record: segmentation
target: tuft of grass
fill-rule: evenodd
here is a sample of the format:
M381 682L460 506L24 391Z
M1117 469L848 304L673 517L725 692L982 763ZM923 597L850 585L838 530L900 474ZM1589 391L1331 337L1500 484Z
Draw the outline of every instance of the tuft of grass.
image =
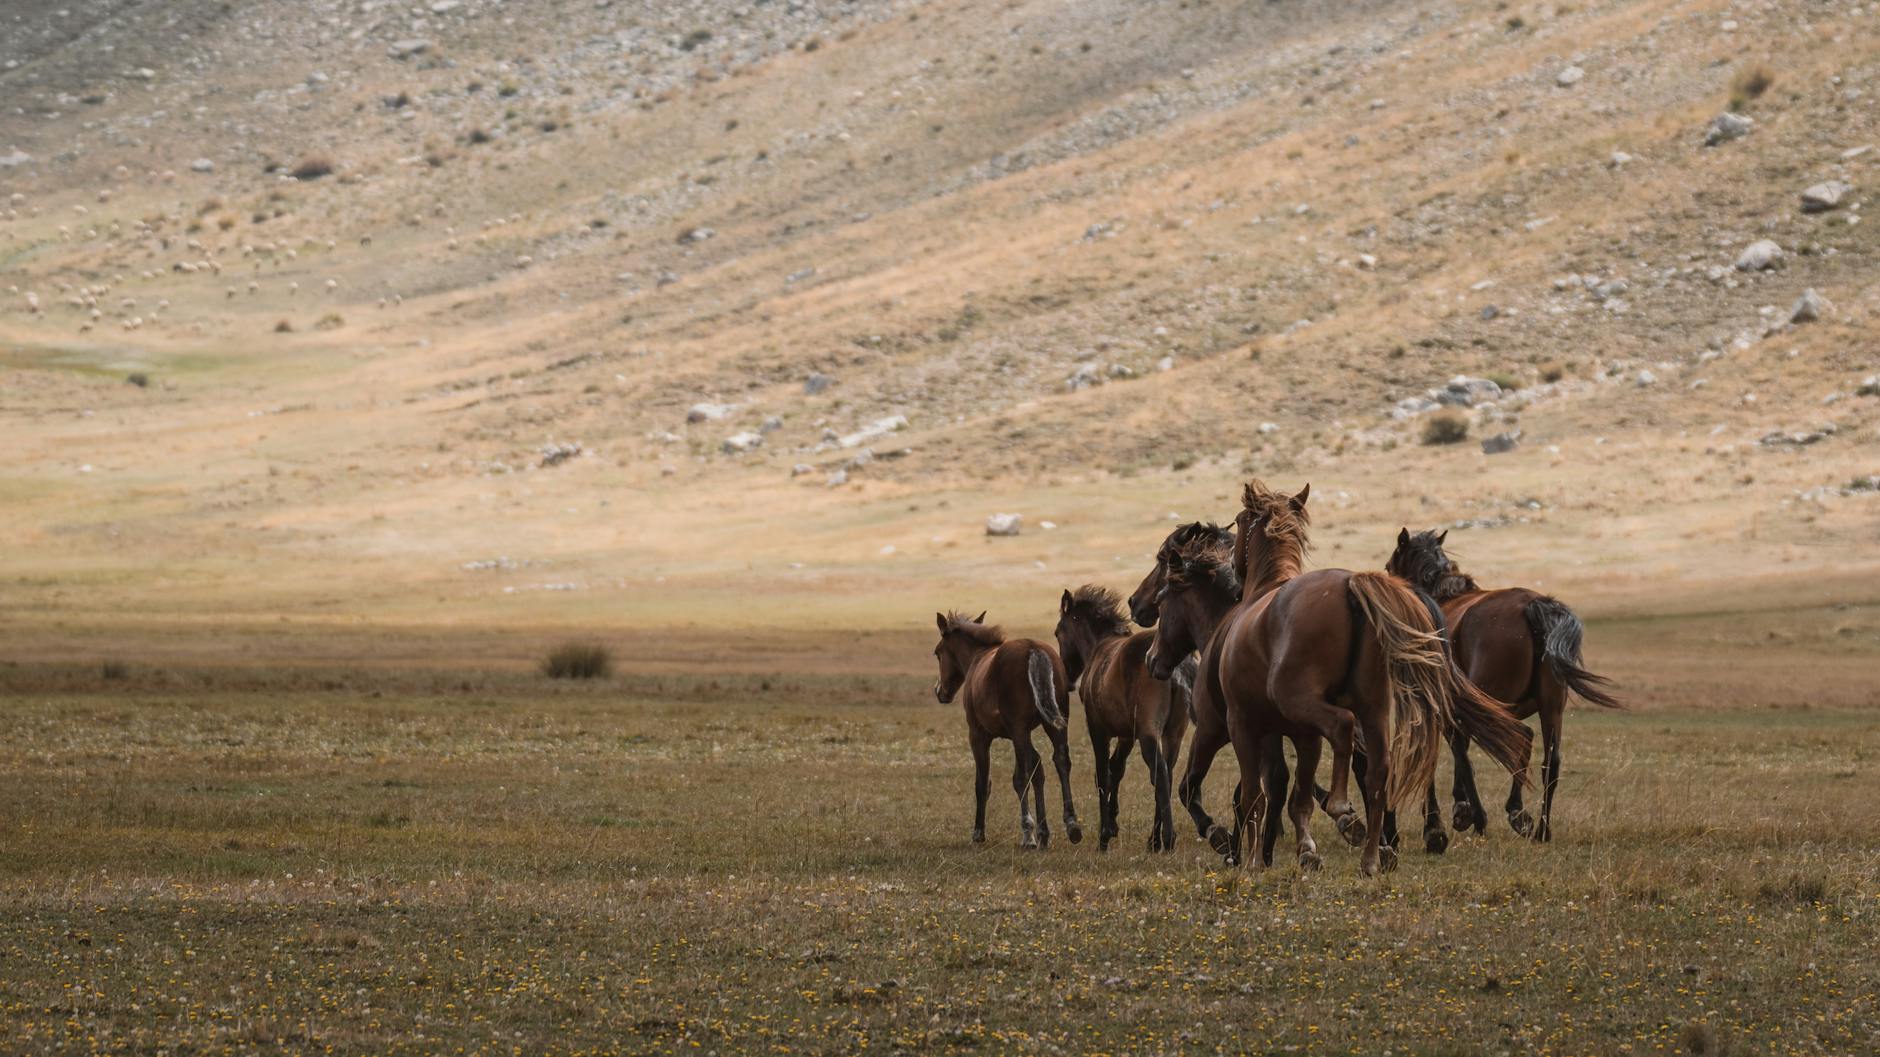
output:
M1548 383L1556 382L1562 379L1566 373L1564 365L1557 361L1547 361L1538 366L1539 376L1542 381Z
M100 677L106 681L123 681L129 677L129 665L120 660L108 660L101 663L99 670Z
M1467 437L1469 429L1468 419L1460 413L1452 410L1431 413L1425 420L1420 434L1423 445L1439 445L1459 443Z
M342 316L337 313L329 312L319 318L314 325L315 330L331 330L343 327L345 322Z
M285 319L280 319L275 325L273 329L275 333L292 333L294 329L290 321Z
M147 388L149 384L150 380L147 374L143 372L132 372L126 376L126 382L131 385L141 388Z
M700 28L693 31L684 38L680 45L681 50L689 52L712 39L713 35L711 30Z
M1826 879L1818 875L1806 876L1799 874L1791 874L1784 877L1763 882L1757 889L1756 901L1767 906L1805 906L1829 902L1829 888Z
M1512 375L1505 372L1490 372L1483 376L1489 380L1495 382L1503 391L1510 391L1520 388L1520 384Z
M542 661L540 667L543 674L555 679L591 679L608 677L613 671L612 651L602 645L590 642L569 642L556 647Z
M1760 97L1772 86L1775 80L1775 74L1765 65L1758 63L1738 71L1732 81L1731 88L1730 109L1741 110L1751 102Z
M301 158L289 171L289 175L298 180L307 181L330 175L335 171L335 166L331 159L323 155L311 154Z

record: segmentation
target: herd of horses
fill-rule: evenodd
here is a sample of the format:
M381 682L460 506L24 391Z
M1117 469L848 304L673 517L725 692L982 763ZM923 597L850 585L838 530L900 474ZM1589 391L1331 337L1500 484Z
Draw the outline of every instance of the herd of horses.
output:
M1435 790L1435 771L1445 742L1454 760L1452 827L1484 833L1488 822L1468 757L1471 741L1512 775L1505 815L1518 835L1547 842L1561 766L1561 725L1570 693L1607 708L1620 704L1581 662L1582 625L1567 605L1527 588L1483 590L1444 553L1446 533L1401 531L1384 571L1307 570L1309 485L1293 496L1273 491L1257 480L1247 483L1231 529L1200 522L1179 526L1160 544L1153 567L1128 601L1094 584L1062 594L1054 645L1033 639L1009 639L980 617L939 613L937 700L963 702L976 768L974 842L984 842L990 744L1000 737L1013 741L1022 848L1048 845L1042 762L1030 738L1043 725L1062 789L1064 825L1073 844L1083 837L1073 801L1066 724L1073 687L1083 704L1093 749L1099 802L1099 846L1106 850L1118 834L1118 794L1130 752L1138 746L1156 795L1148 848L1163 852L1176 846L1171 795L1189 811L1199 835L1232 866L1242 861L1243 834L1255 826L1260 863L1271 865L1284 811L1295 832L1297 862L1306 869L1321 865L1309 826L1315 808L1327 812L1344 840L1363 849L1359 868L1368 876L1396 865L1398 839L1394 808L1423 793L1425 848L1439 855L1449 844ZM1240 767L1230 827L1218 824L1202 806L1201 786L1218 752L1231 744ZM1523 720L1538 713L1543 747L1541 803L1537 820L1523 804L1533 736ZM1319 756L1328 741L1333 754L1329 789L1316 785ZM1191 736L1185 772L1172 792L1174 762ZM1363 816L1349 798L1353 777L1363 804ZM1297 774L1289 771L1283 745L1293 746Z

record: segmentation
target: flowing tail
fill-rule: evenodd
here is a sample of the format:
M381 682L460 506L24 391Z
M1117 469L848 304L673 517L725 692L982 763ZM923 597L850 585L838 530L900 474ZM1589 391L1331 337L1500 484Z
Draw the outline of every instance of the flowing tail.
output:
M1058 708L1055 674L1055 666L1051 657L1042 649L1032 649L1028 659L1028 674L1036 709L1049 727L1062 729L1065 725L1065 718Z
M1540 644L1542 659L1561 684L1591 703L1607 708L1623 708L1622 703L1602 688L1610 685L1610 681L1581 667L1582 655L1583 625L1569 607L1554 598L1543 596L1527 603L1525 614L1536 641Z
M1402 580L1381 572L1352 573L1347 586L1349 597L1383 655L1391 700L1386 753L1389 763L1388 804L1406 805L1430 787L1449 724L1455 670L1423 604ZM1527 728L1515 722L1524 735Z

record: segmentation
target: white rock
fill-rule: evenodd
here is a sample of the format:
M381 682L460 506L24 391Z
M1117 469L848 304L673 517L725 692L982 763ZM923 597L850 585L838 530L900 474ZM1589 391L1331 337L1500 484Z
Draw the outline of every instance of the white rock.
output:
M1843 198L1854 190L1849 183L1839 180L1831 180L1809 187L1801 193L1801 208L1804 213L1814 213L1825 212L1836 208L1840 205Z
M1650 369L1641 369L1637 374L1635 378L1635 382L1637 386L1642 388L1652 386L1656 384L1658 380L1655 374Z
M727 416L738 405L710 403L700 403L692 406L687 412L687 422L692 423L721 420Z
M190 167L192 171L200 173L212 173L215 169L215 164L211 159L205 158L198 158L191 162Z
M855 448L875 439L907 428L909 424L907 418L902 415L894 415L877 420L854 433L841 437L839 441L840 446L846 448Z
M413 38L394 42L388 49L388 53L391 58L398 60L402 60L414 55L423 53L430 48L432 42L421 38Z
M989 536L1016 536L1020 534L1022 518L1020 514L1010 513L997 513L988 517L985 526L985 534Z
M1759 271L1768 269L1777 263L1783 256L1783 251L1779 245L1771 240L1763 239L1750 244L1739 257L1735 263L1736 269L1740 271Z
M1580 82L1585 77L1585 71L1577 66L1568 66L1557 75L1556 84L1562 87L1569 87Z
M1725 112L1713 119L1706 131L1705 145L1712 147L1747 135L1754 128L1754 120L1746 116L1729 112Z
M740 454L748 452L762 446L764 438L761 434L749 431L744 431L727 438L722 443L722 450L727 454Z
M1791 323L1800 323L1813 322L1833 313L1834 305L1812 288L1807 288L1791 308L1789 318Z

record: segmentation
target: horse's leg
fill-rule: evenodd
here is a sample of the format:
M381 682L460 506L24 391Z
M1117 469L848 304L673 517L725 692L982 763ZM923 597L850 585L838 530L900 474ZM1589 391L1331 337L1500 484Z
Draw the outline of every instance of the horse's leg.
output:
M1042 756L1034 748L1031 753L1031 765L1028 770L1035 809L1035 824L1039 849L1048 848L1051 838L1044 795L1045 781Z
M1133 748L1133 739L1127 736L1117 738L1108 760L1109 778L1109 792L1111 808L1111 835L1113 839L1120 831L1120 789L1130 754Z
M989 750L991 737L978 729L976 725L970 731L970 736L975 765L975 818L972 839L973 843L985 843L985 816L989 787Z
M1453 808L1452 824L1457 833L1462 833L1472 828L1480 835L1486 832L1486 812L1482 805L1469 758L1469 738L1461 730L1451 730L1450 745L1454 767L1454 778L1452 786Z
M1099 799L1099 851L1107 851L1110 842L1116 835L1115 807L1109 781L1109 752L1111 738L1101 733L1093 723L1089 729L1093 750L1097 792Z
M1261 839L1260 859L1262 867L1270 867L1273 862L1273 851L1280 831L1288 797L1289 774L1283 750L1284 742L1280 736L1274 735L1265 739L1263 752L1267 799ZM1301 782L1310 785L1310 775L1304 775Z
M1198 836L1207 841L1216 852L1225 856L1228 852L1229 833L1207 814L1201 803L1201 787L1215 757L1228 740L1224 726L1217 721L1198 720L1183 778L1178 788L1179 799L1189 811L1195 824Z
M1263 780L1263 754L1261 750L1261 739L1241 725L1235 725L1230 722L1230 726L1235 727L1232 737L1240 773L1240 781L1235 791L1234 819L1229 839L1229 850L1223 857L1228 866L1240 865L1243 836L1250 824L1257 828L1264 813L1265 786Z
M1543 683L1541 705L1539 713L1544 752L1543 763L1543 802L1539 821L1534 834L1534 840L1545 842L1552 841L1551 813L1562 764L1560 745L1567 690L1549 678Z
M1535 828L1533 816L1524 806L1523 785L1528 770L1524 762L1524 766L1511 777L1511 787L1505 806L1505 813L1511 827L1516 834L1524 838L1532 837Z
M1442 820L1434 776L1432 775L1426 794L1423 831L1427 853L1435 855L1444 854L1448 844L1448 836Z
M1298 777L1287 809L1295 831L1297 860L1301 868L1309 870L1320 868L1321 859L1310 833L1310 825L1315 803L1315 785L1310 776L1315 772L1322 749L1322 740L1313 734L1293 739L1298 760Z
M1398 848L1399 836L1395 811L1387 806L1383 818L1383 833L1381 839L1382 846L1391 849ZM1366 788L1368 760L1367 754L1363 752L1356 752L1353 759L1353 775L1361 791ZM1347 838L1354 846L1362 842L1364 835L1360 833L1354 841L1347 833Z
M1170 804L1170 792L1171 770L1159 736L1139 738L1145 766L1149 768L1154 790L1154 820L1148 842L1148 848L1151 852L1172 850L1174 845Z
M1028 733L1020 733L1014 739L1015 762L1012 783L1018 799L1020 827L1020 848L1030 849L1039 847L1028 791L1031 776L1035 769L1033 758L1037 755L1031 746Z
M1047 735L1052 742L1054 767L1059 777L1063 804L1063 818L1068 838L1074 845L1081 842L1083 832L1075 810L1071 779L1071 758L1066 727L1047 727ZM1044 808L1042 796L1042 773L1038 779L1040 787L1038 807L1040 818L1044 818Z
M1349 799L1349 778L1357 745L1357 720L1350 710L1330 704L1317 696L1310 687L1282 687L1273 695L1280 705L1280 713L1300 725L1315 730L1330 742L1333 755L1332 777L1324 808L1336 822L1340 832L1348 842L1357 845L1365 840L1364 824Z
M1380 868L1387 870L1394 868L1398 856L1394 843L1385 842L1387 819L1387 796L1390 762L1386 749L1388 733L1380 719L1368 716L1363 728L1364 742L1373 748L1361 786L1366 810L1366 840L1361 859L1361 874L1373 877Z

